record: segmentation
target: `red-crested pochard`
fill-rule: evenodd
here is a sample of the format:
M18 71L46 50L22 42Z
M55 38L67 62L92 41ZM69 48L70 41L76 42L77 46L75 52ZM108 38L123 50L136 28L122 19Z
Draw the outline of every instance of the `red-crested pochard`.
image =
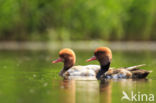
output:
M59 54L59 58L51 62L54 63L63 62L64 64L63 68L59 74L61 76L65 78L71 79L78 76L80 77L78 78L82 77L81 80L84 77L94 77L96 80L96 73L100 70L100 66L98 65L89 65L83 66L77 65L79 66L74 66L76 61L76 56L73 50L69 48L65 48L61 50L60 50Z
M110 78L116 78L114 79L123 78L132 78L137 79L142 78L146 78L151 71L144 70L142 69L137 69L140 67L145 65L143 64L144 65L139 65L125 68L121 68L115 69L110 68L110 66L112 58L112 54L111 50L107 47L98 47L94 52L94 56L87 60L88 62L94 60L98 60L100 64L100 68L101 68L98 72L96 76L97 79Z

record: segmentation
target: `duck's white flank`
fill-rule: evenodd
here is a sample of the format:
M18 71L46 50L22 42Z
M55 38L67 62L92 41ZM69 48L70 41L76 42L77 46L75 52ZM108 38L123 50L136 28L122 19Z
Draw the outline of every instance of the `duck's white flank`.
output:
M78 65L80 66L74 66L72 67L63 74L63 77L70 76L89 76L87 77L91 76L95 76L94 77L96 76L96 72L100 70L100 66L98 65L90 65L82 66Z

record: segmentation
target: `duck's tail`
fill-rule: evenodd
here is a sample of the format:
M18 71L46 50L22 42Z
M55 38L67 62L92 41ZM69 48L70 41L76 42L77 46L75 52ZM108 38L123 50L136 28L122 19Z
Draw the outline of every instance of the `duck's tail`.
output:
M139 64L141 65L137 65L125 68L125 69L130 70L137 69L137 68L145 66L147 64Z
M150 72L151 74L151 71L149 71L141 69L133 69L132 71L131 69L132 77L132 78L137 79L142 78L146 78L147 77Z
M132 78L138 79L139 78L145 78L149 75L148 74L152 72L153 71L142 70L144 69L139 69L139 67L142 67L146 65L144 64L140 64L142 65L131 66L133 67L127 67L126 69L132 73Z

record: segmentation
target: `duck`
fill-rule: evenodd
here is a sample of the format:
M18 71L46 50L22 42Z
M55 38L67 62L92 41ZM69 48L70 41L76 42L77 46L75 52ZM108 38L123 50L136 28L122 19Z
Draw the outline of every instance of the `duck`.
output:
M139 79L146 78L150 72L151 72L153 71L142 70L144 69L140 69L138 68L146 65L144 64L138 65L130 67L123 67L115 69L114 68L110 68L110 66L112 59L112 52L110 48L106 47L99 47L97 48L96 48L94 52L94 56L93 56L89 59L86 61L89 62L95 60L97 60L100 64L100 70L97 72L96 77L98 79L113 79L126 78Z
M93 78L93 80L96 79L96 75L99 70L100 70L100 66L98 65L84 65L86 66L79 65L75 66L76 61L76 57L75 53L72 49L68 48L64 48L60 50L59 53L59 58L55 60L52 61L53 65L55 63L63 62L63 64L64 64L62 69L59 73L59 75L65 79L76 79L74 78L79 79L76 77L80 77L78 78L82 80L84 79L88 79L87 78L92 80Z

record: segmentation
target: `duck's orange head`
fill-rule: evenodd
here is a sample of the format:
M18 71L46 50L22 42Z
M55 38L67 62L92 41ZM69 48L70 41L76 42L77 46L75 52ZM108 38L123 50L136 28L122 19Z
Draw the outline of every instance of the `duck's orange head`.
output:
M112 54L111 50L107 47L100 47L96 48L94 52L94 56L87 60L87 62L94 60L98 60L99 61L101 65L106 65L111 62L112 58Z
M63 48L65 49L60 50L59 54L59 58L51 62L54 63L62 62L66 65L70 65L73 66L74 65L76 61L76 57L74 51L72 49L68 48Z

